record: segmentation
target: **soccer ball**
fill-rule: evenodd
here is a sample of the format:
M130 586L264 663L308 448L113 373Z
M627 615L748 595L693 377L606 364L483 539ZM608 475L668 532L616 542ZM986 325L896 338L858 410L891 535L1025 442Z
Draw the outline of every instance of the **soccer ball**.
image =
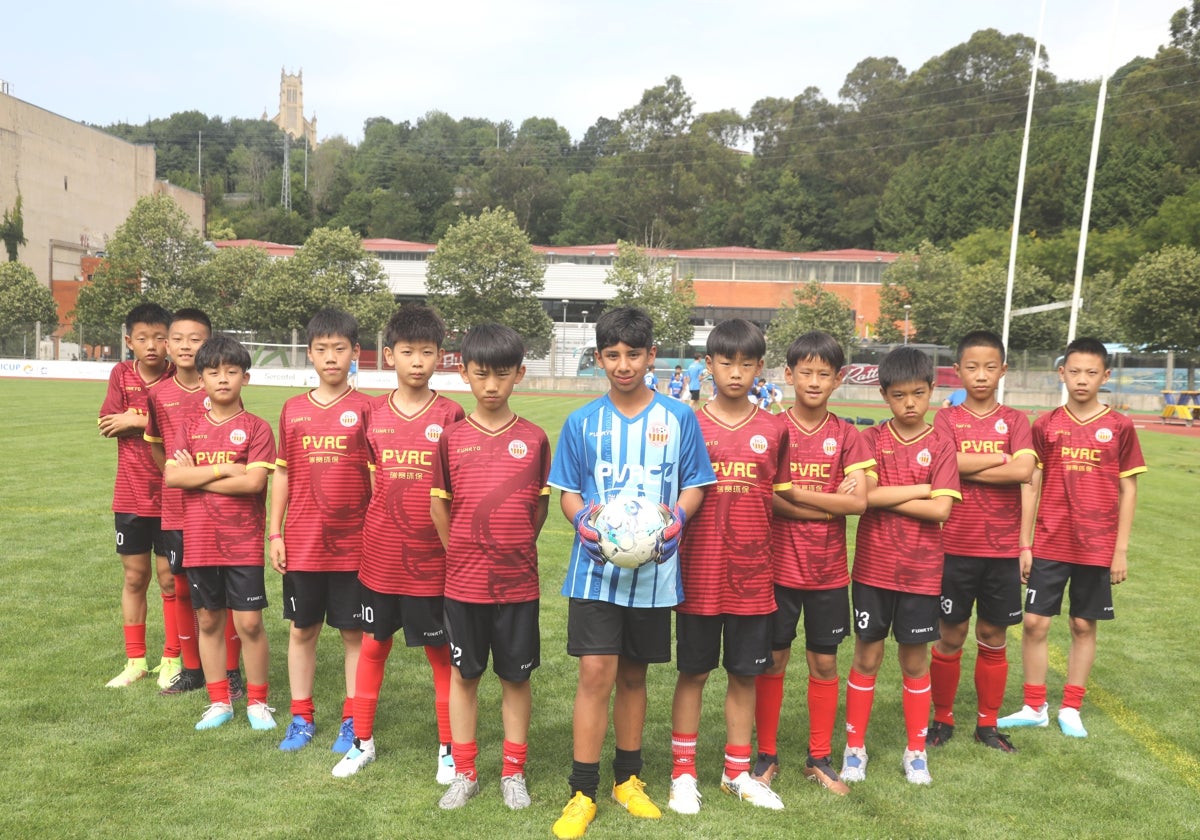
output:
M646 498L618 498L597 510L589 519L589 523L599 534L600 551L606 561L623 568L635 569L659 559L660 535L669 522L669 515L663 507Z

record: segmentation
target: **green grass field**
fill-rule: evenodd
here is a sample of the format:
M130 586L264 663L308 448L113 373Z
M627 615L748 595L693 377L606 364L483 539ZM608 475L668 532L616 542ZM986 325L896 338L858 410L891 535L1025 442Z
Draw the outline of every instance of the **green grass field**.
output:
M428 667L421 652L397 645L390 660L377 721L378 761L352 780L333 780L331 744L342 699L340 645L332 632L322 636L317 679L318 736L312 747L293 755L276 750L282 732L252 733L239 706L234 723L207 734L192 730L206 702L203 692L163 699L150 679L122 691L102 688L123 663L118 597L121 573L112 547L110 501L116 448L94 430L104 383L0 381L0 425L7 431L0 471L5 596L0 616L0 714L9 753L0 766L0 837L250 837L551 837L550 826L566 800L571 754L570 716L577 667L565 651L566 600L558 595L572 532L554 503L541 540L543 663L533 678L534 707L528 768L533 807L517 814L505 810L498 791L500 730L497 681L487 677L481 686L480 748L481 795L459 812L443 813L435 806L442 790L433 780L436 739ZM805 781L799 772L807 737L802 668L789 671L780 740L784 770L776 785L787 810L768 814L720 794L723 678L715 673L707 690L697 763L705 807L697 818L666 813L659 823L637 822L604 796L588 837L702 838L827 836L834 837L1180 837L1200 832L1200 733L1194 708L1200 685L1194 630L1197 577L1191 552L1200 534L1192 511L1200 479L1200 439L1147 432L1141 438L1151 471L1143 478L1131 549L1131 580L1116 590L1117 621L1104 626L1084 712L1090 738L1070 741L1054 728L1015 733L1016 755L999 754L971 744L969 722L949 745L931 754L932 787L916 790L905 782L898 766L903 745L899 675L890 644L867 741L872 759L868 781L840 799ZM673 666L652 667L645 749L647 789L666 812ZM268 569L272 701L281 724L287 720L286 625L281 616L278 577ZM583 398L528 394L515 399L517 412L541 424L555 441L563 419ZM297 391L250 386L247 408L275 423L281 403ZM1051 704L1056 707L1065 669L1067 626L1059 619L1052 630ZM968 723L974 706L972 645L968 645L958 712ZM1006 712L1020 703L1019 642L1013 637ZM160 601L152 584L149 646L155 662L161 641ZM844 415L881 417L884 410L854 407ZM852 645L842 645L841 675L846 677ZM611 735L601 769L610 780Z

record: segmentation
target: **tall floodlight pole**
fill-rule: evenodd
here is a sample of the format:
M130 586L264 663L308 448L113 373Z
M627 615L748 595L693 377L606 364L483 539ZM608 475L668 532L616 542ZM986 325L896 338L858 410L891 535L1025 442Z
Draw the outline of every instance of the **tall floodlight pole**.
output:
M1002 334L1002 342L1007 352L1012 312L1012 302L1015 278L1015 269L1020 230L1020 222L1028 155L1029 142L1046 6L1046 0L1042 0L1037 33L1031 64L1031 74L1024 134L1021 151L1011 233ZM1000 402L1004 401L1005 378L999 381L997 398Z

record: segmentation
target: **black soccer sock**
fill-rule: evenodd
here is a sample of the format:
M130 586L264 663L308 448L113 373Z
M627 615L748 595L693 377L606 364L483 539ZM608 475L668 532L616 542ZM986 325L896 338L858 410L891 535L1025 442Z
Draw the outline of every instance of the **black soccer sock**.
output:
M595 803L600 779L600 762L587 762L573 761L572 771L568 779L573 797L576 792L581 792Z
M624 750L617 748L613 759L614 785L620 785L627 781L631 776L641 774L643 764L641 749L633 750Z

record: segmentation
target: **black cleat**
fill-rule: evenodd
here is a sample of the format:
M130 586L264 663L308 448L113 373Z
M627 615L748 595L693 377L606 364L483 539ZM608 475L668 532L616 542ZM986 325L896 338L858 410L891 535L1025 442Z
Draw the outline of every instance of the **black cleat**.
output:
M769 787L773 778L778 775L780 767L777 755L759 752L755 763L750 774L754 780L761 782Z
M183 668L166 688L160 691L160 695L167 696L185 693L203 688L206 685L202 669L191 669Z
M244 698L246 694L243 678L240 669L227 670L227 677L229 685L229 690L230 702Z
M1008 753L1017 752L1016 748L1004 734L999 733L997 727L993 726L989 727L977 727L975 733L974 740L982 744L987 747Z
M934 720L927 729L926 742L927 746L938 747L945 745L953 736L955 725Z

